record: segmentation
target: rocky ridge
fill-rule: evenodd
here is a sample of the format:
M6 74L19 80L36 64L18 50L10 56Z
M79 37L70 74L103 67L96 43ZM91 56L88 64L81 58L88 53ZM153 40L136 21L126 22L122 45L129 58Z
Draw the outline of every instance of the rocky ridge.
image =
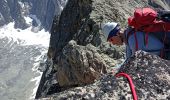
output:
M135 56L131 58L126 62L128 63L123 64L119 71L119 72L123 72L128 74L132 78L137 94L139 100L169 100L170 98L170 67L169 69L170 64L169 61L165 60L162 59L157 56L144 52L140 51L139 51L137 52L136 52ZM130 89L129 84L126 78L117 78L114 76L116 72L112 73L111 72L102 76L99 80L92 84L81 87L72 88L62 92L54 94L45 99L48 100L61 100L66 99L73 100L77 99L88 100L132 100L132 94Z
M37 98L42 97L47 97L47 95L50 95L48 98L57 99L91 99L114 98L120 98L125 99L131 98L129 92L125 93L128 87L126 82L117 82L114 77L110 74L106 74L106 72L109 73L114 69L114 73L119 71L116 66L121 63L124 56L124 46L120 47L109 44L104 36L100 31L100 27L103 22L112 21L117 21L124 29L127 23L126 20L133 12L135 7L143 7L157 5L157 3L153 4L150 0L145 0L141 1L137 0L106 0L69 0L66 6L60 16L54 19L51 31L50 48L49 46L48 56L51 63L49 65L44 73L41 83L37 92ZM146 94L141 94L145 96L140 96L140 98L145 98ZM164 9L160 5L158 9ZM137 59L144 59L137 56L136 60ZM121 68L122 71L126 72L127 71ZM73 88L72 90L65 90L70 88ZM154 95L153 98L159 98ZM91 85L87 85L87 84L95 83ZM113 65L113 68L108 67ZM105 83L107 85L100 85ZM51 95L52 94L57 93L56 95ZM135 73L138 71L132 71ZM98 82L97 80L101 78ZM74 89L73 87L78 87ZM156 88L152 87L148 87L151 88ZM168 98L168 94L166 97ZM110 82L103 82L108 81ZM94 90L95 91L89 91Z

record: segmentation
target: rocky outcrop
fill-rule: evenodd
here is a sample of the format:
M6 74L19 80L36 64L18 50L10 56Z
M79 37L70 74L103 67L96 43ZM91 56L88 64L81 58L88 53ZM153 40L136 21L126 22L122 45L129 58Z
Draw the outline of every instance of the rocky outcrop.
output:
M50 30L53 23L54 16L56 16L60 15L61 12L67 1L68 0L30 0L32 1L28 1L32 4L30 11L31 16L32 15L36 15L37 18L40 22L42 27L48 31ZM37 26L38 24L38 22L37 24L35 20L33 24Z
M54 65L54 67L57 71L57 79L59 83L60 86L70 86L83 85L91 83L93 83L95 80L100 78L100 76L107 73L106 68L109 68L109 66L114 66L114 60L110 61L110 63L106 63L106 60L107 62L109 58L112 59L106 55L99 54L99 52L97 52L98 49L92 45L83 46L77 45L75 41L70 41L68 45L65 47L64 47L62 55L57 59L58 63ZM106 57L102 57L105 56L106 56Z
M111 66L115 67L115 72L118 72L116 65L120 64L124 56L124 46L119 47L110 44L106 41L106 37L102 34L100 29L102 23L109 21L117 21L124 28L127 23L126 19L133 13L135 7L140 7L149 6L149 0L142 1L136 0L129 0L131 1L125 0L69 0L66 6L63 11L59 17L55 17L52 27L51 32L50 46L48 52L48 56L52 63L49 69L53 69L49 75L50 70L44 71L49 73L44 73L45 78L41 81L42 83L39 89L37 98L40 97L45 97L49 95L48 91L52 94L56 92L60 92L72 87L85 85L86 84L90 84L100 78L101 75L106 72L110 72L110 68L106 66ZM105 94L105 92L109 91L113 90L109 85L112 82L108 82L109 84L103 85L103 89L94 89L98 95L100 96L96 98L102 98L102 95L99 94ZM66 98L72 98L73 95L76 98L81 98L83 93L77 94L74 92L68 93L65 90L63 97L66 96ZM95 88L95 84L100 87L103 81L101 80L97 83L95 83L94 88ZM85 90L81 90L88 92L87 94L91 93L89 89L94 87L90 87L87 91ZM115 98L119 96L119 95L115 89ZM110 65L106 62L108 61L114 64ZM111 76L102 77L104 81L106 78ZM117 62L114 62L113 59L117 59ZM57 95L56 98L60 98L61 96ZM110 96L109 93L105 95ZM94 98L94 95L91 97ZM108 88L112 90L108 90Z
M95 79L98 79L101 75L106 73L106 65L103 59L102 58L94 48L93 46L86 46L88 47L78 46L75 41L70 41L68 45L63 49L63 54L59 57L58 61L59 61L58 63L54 65L54 67L57 71L57 79L59 83L60 86L68 86L81 85L86 84L93 83Z
M23 10L21 6L23 6L19 4L21 4L18 0L18 2L15 0L1 0L0 3L0 16L1 14L0 21L0 25L8 24L10 22L15 21L15 27L22 28L27 28L28 26L25 21L24 18L24 12L22 12L24 9Z
M6 0L1 0L0 3L0 13L1 11L0 16L0 24L1 26L5 24L10 22L11 20L12 22L12 18L11 18L9 9L6 2L4 1ZM6 17L5 18L5 16L6 16Z
M140 52L136 52L135 56L131 58L126 62L128 63L123 64L120 69L119 72L123 72L128 74L133 80L137 94L139 100L169 100L170 98L170 62L166 60L164 60L155 55L150 54L145 52L139 51ZM78 87L64 91L63 92L52 95L48 98L45 99L48 100L59 100L68 99L75 100L73 99L93 100L101 100L106 99L106 100L110 99L115 100L133 100L132 95L128 82L125 78L117 78L114 76L116 72L112 73L109 73L104 75L101 79L90 85L85 86L81 87Z

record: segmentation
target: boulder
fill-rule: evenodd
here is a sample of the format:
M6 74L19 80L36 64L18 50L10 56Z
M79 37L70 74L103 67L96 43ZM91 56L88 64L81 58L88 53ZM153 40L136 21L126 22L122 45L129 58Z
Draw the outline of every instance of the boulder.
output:
M94 79L99 79L101 75L106 73L107 72L106 69L107 65L101 55L97 52L97 48L92 45L84 46L77 45L77 43L73 40L69 42L69 43L63 50L63 52L61 56L57 59L58 63L54 65L54 67L56 70L57 71L56 76L60 86L68 86L83 85L92 83L96 80Z

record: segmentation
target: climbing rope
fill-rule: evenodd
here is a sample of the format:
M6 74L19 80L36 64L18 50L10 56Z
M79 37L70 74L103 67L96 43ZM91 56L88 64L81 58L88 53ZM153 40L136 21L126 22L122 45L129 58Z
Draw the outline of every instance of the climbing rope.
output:
M115 77L119 77L122 76L128 79L128 80L132 94L133 98L133 100L138 100L137 97L137 96L134 85L132 79L128 74L124 73L119 73L115 75L117 76Z

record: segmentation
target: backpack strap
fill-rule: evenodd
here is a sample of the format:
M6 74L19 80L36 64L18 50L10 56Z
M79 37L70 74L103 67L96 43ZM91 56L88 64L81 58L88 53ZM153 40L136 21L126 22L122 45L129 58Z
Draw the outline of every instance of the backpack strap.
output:
M149 36L149 32L145 32L146 34L145 33L145 38L144 39L146 40L144 40L146 48L147 46L148 48Z
M124 35L125 33L125 44L128 45L129 45L128 40L131 34L132 35L134 31L134 28L129 27L125 30Z
M125 33L126 35L126 44L129 45L128 42L129 37L132 35L134 35L135 41L135 48L137 52L138 48L138 43L136 34L136 30L135 29L130 27L130 29L127 29L129 30Z
M136 34L136 29L134 33L135 42L136 52L138 49L138 42Z

